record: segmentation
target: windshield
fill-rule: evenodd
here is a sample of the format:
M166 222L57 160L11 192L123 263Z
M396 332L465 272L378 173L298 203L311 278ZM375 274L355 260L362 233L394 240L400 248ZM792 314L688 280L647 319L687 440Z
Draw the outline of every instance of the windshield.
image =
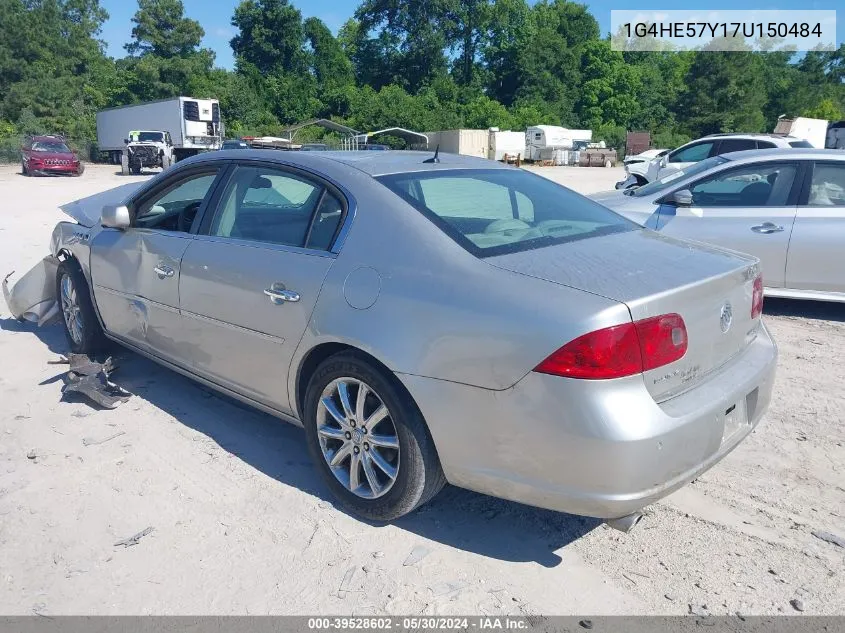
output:
M499 255L617 232L635 230L638 226L600 205L543 177L518 169L493 169L489 170L449 170L387 175L376 179L417 209L454 240L478 257Z
M706 171L729 160L721 156L715 156L698 162L686 168L674 171L656 180L637 188L625 190L624 193L635 197L647 196L658 193L680 179Z
M32 151L40 152L61 153L70 153L71 151L66 144L56 141L40 141L32 143Z
M137 136L138 136L138 142L163 142L165 136L160 132L139 132Z

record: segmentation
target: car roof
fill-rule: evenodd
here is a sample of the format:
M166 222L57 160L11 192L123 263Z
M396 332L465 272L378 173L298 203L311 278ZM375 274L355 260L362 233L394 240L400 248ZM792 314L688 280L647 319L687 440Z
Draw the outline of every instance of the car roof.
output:
M226 150L203 154L181 161L177 164L184 164L220 160L262 160L317 169L329 163L356 169L373 177L398 173L421 172L457 169L514 169L501 163L487 159L439 152L439 163L425 163L434 156L434 150L422 151L396 151L384 152L350 151L305 152L267 149L249 149L240 151Z
M808 160L826 160L845 161L845 150L783 147L733 152L721 156L733 162L755 162L764 160L779 159Z
M701 138L726 138L724 137L733 138L769 138L782 139L803 140L787 134L767 133L714 133Z

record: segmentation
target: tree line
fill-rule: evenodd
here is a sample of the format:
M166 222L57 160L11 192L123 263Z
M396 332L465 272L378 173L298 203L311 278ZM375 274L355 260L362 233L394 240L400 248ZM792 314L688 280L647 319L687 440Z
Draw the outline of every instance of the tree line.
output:
M332 118L364 131L395 125L422 131L458 128L522 129L535 123L594 129L594 137L622 149L626 130L650 130L656 145L670 147L707 133L771 131L779 115L845 119L845 44L833 52L812 52L801 55L773 49L767 52L620 52L611 50L610 40L584 5L566 0L373 0L363 0L336 36L318 17L304 17L288 0L241 0L230 20L236 32L230 43L236 60L233 71L215 67L215 53L200 44L205 33L199 22L186 15L181 0L139 0L124 58L109 58L100 35L107 13L97 0L0 0L0 149L13 160L22 134L62 132L83 150L95 141L95 112L105 108L181 95L219 99L229 136L277 134L284 126L314 117Z

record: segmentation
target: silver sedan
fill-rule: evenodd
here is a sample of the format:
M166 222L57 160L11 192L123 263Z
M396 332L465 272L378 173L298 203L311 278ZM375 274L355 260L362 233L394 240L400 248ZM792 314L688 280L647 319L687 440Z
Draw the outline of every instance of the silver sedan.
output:
M77 220L56 226L50 255L5 294L14 315L43 323L61 317L73 352L95 353L112 340L222 392L305 428L306 444L325 483L348 509L370 519L392 521L431 499L446 483L541 507L612 520L617 527L630 527L641 508L682 486L719 461L752 431L769 404L777 350L761 320L762 284L757 259L713 247L686 243L646 230L582 196L528 172L479 159L408 152L285 153L243 150L217 152L186 160L132 190L132 185L63 207Z
M766 294L770 296L845 302L845 276L838 265L845 242L845 152L834 150L795 149L771 149L731 153L710 158L636 189L595 194L592 198L628 218L670 236L706 242L752 254L761 260Z

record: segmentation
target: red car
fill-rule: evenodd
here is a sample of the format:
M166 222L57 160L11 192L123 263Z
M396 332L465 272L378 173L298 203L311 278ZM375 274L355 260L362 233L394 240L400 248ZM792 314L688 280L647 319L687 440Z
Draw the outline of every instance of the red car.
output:
M21 149L22 153L22 172L24 176L53 174L79 176L84 172L84 166L77 156L66 144L63 138L59 136L34 136L27 139Z

